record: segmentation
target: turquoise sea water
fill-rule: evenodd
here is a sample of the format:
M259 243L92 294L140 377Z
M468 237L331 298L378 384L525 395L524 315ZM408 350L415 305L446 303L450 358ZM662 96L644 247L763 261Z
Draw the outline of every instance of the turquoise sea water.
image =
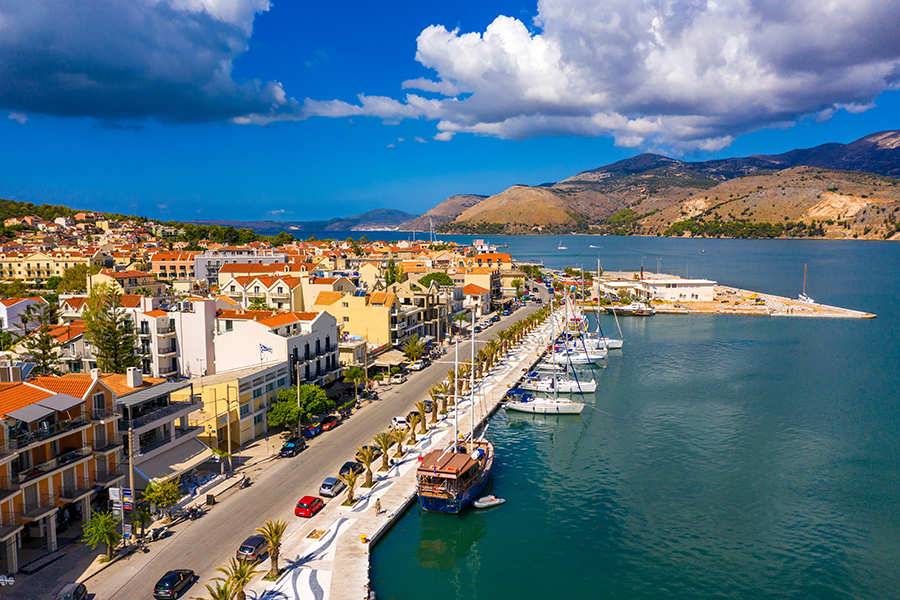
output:
M821 302L878 313L871 321L721 316L659 316L620 320L627 345L596 372L600 388L581 417L495 416L490 428L498 450L492 491L508 500L502 507L455 516L409 511L373 550L372 583L380 598L414 599L475 598L506 599L572 597L606 598L851 599L900 597L900 334L897 294L900 290L900 245L874 242L691 240L565 236L566 251L556 250L560 238L496 237L515 257L554 266L594 266L598 256L609 270L655 268L659 257L664 272L707 278L758 291L795 296L801 289L804 263L809 264L808 293ZM602 316L604 332L615 330L613 319Z

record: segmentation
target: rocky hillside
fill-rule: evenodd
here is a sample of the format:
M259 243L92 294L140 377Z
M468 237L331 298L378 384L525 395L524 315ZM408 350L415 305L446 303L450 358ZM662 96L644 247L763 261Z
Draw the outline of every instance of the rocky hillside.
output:
M460 194L449 197L438 205L417 218L402 224L398 229L402 231L423 231L428 232L433 225L435 231L441 226L454 220L467 209L483 201L488 196L468 194Z
M569 232L660 235L723 235L733 237L769 237L792 236L857 237L884 239L900 237L899 182L890 176L900 173L900 131L873 134L850 144L830 144L773 156L756 156L689 163L654 154L644 154L575 175L557 183L538 187L516 186L488 198L441 228L444 232L471 233L554 233ZM826 167L798 166L808 163L820 163ZM874 173L855 172L870 168Z

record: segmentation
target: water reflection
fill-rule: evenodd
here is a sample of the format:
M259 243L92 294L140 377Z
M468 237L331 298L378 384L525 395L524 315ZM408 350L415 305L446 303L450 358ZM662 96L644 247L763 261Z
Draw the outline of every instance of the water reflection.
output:
M421 567L446 571L453 569L464 559L474 552L476 543L485 535L486 525L484 516L474 510L467 510L460 515L428 513L419 509L420 540L416 552L416 559Z

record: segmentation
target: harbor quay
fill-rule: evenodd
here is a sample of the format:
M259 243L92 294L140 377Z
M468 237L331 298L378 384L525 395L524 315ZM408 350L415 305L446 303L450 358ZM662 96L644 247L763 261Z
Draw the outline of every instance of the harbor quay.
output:
M360 490L353 506L345 506L340 502L329 502L314 521L305 521L287 531L281 550L281 565L285 570L275 582L257 579L246 588L247 598L251 600L356 600L369 597L369 574L371 549L416 500L416 473L420 457L435 449L450 444L456 430L463 434L483 426L498 408L504 395L541 356L551 333L549 318L506 354L476 385L473 393L456 405L413 444L408 445L402 458L393 460L388 472L374 472L373 487ZM452 350L444 356L443 361L452 366ZM268 558L258 567L264 572L270 567ZM562 318L561 310L553 318Z
M598 306L597 298L624 297L650 303L655 312L665 314L706 315L726 315L827 318L870 319L877 317L871 313L817 303L808 298L804 301L798 298L790 298L723 285L704 279L688 279L669 274L638 271L621 271L617 272L604 272L597 280L583 284L577 279L560 276L560 272L551 272L551 277L555 276L554 285L577 291L585 284L585 294L590 293L585 302L585 310L591 312L607 310L603 305Z

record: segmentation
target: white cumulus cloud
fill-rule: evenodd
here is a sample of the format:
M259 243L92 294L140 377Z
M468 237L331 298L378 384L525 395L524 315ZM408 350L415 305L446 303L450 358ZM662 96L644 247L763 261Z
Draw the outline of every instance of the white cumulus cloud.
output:
M839 110L857 113L868 109L883 90L900 88L900 6L894 0L793 0L789 2L743 0L539 0L534 32L518 19L500 15L481 33L450 30L440 25L429 26L418 36L416 59L437 76L404 81L401 86L445 96L437 101L410 94L405 101L361 96L359 104L304 102L308 113L324 116L370 115L385 119L420 118L439 121L434 139L446 141L461 132L518 140L540 136L613 136L619 146L713 151L728 146L736 135L764 127L780 126L808 116L826 119Z

